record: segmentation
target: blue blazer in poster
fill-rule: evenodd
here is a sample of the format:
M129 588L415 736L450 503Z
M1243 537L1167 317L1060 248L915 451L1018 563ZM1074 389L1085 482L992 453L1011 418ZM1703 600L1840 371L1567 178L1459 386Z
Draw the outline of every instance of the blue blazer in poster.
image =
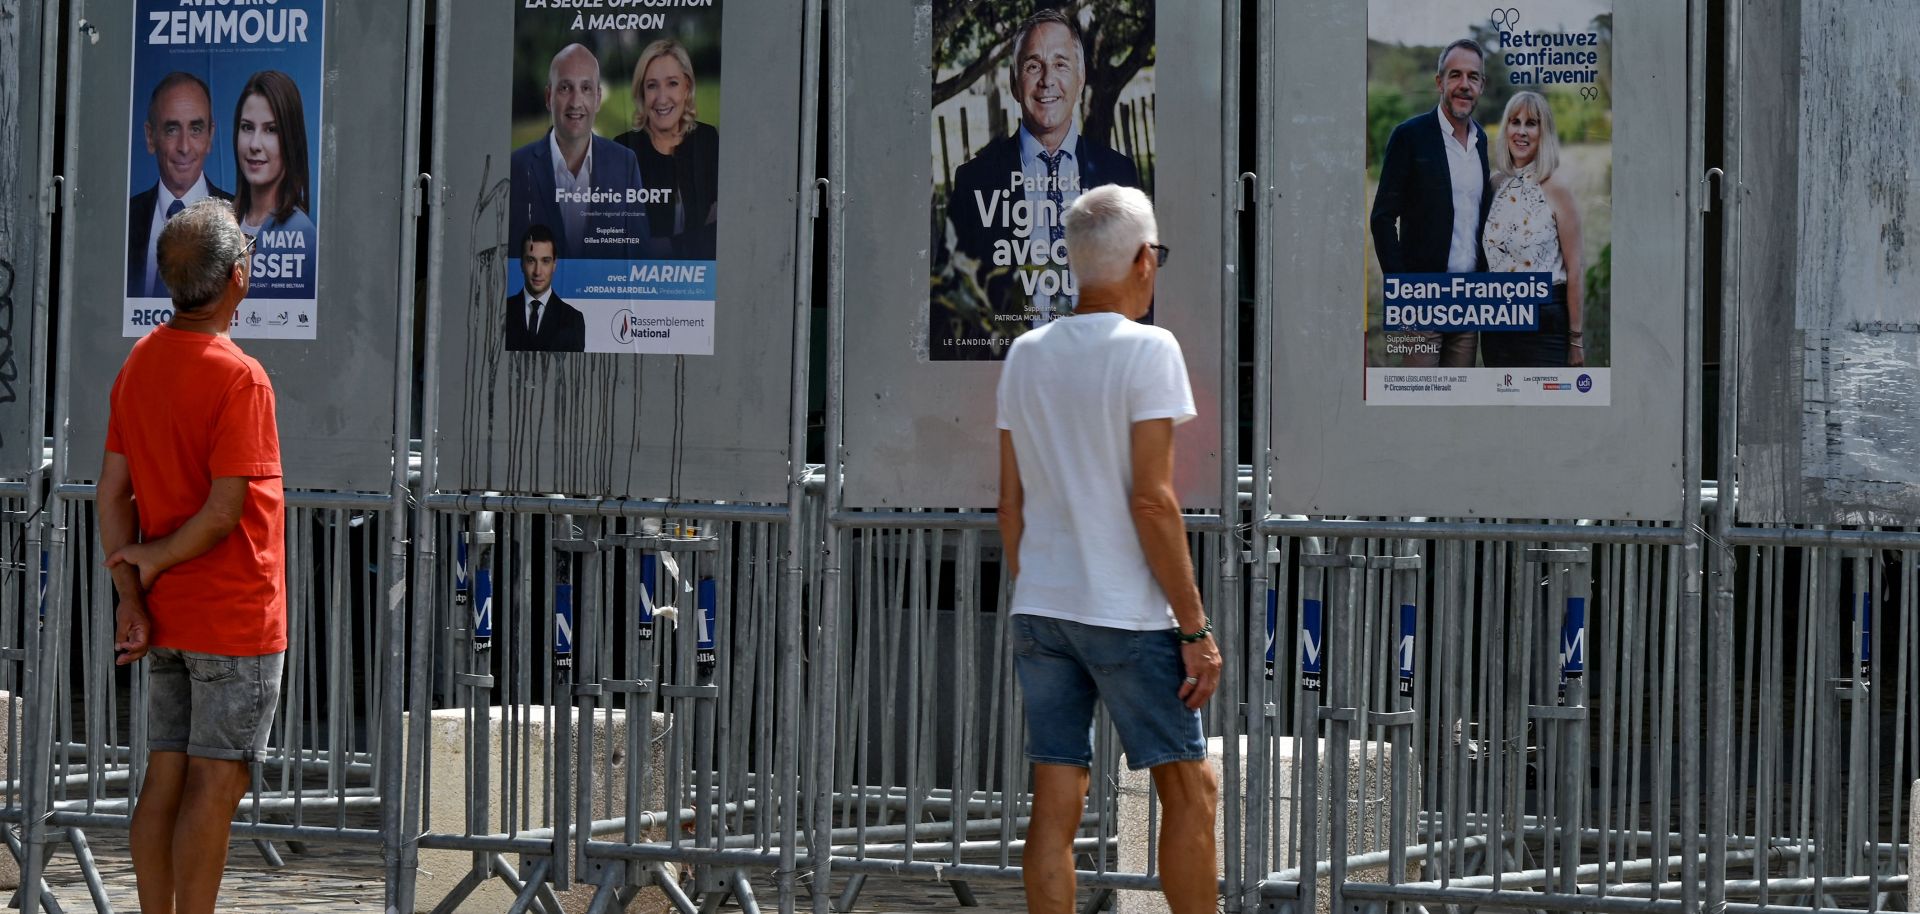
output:
M252 238L250 301L260 300L260 308L243 305L232 332L240 338L315 339L318 325L317 298L320 251L325 0L281 0L267 5L203 4L187 0L137 0L130 86L123 336L138 336L172 316L171 294L155 260L159 237L169 219L187 206L207 198L231 201L243 231Z

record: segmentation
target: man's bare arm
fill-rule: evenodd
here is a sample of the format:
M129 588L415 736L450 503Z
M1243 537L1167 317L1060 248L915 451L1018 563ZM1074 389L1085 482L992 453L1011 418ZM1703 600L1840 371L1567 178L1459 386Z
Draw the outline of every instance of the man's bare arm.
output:
M1004 560L1009 570L1009 579L1017 578L1019 571L1019 548L1024 528L1024 492L1020 479L1017 457L1010 431L1002 429L999 434L1000 448L997 520L1002 539Z
M1205 624L1205 614L1195 580L1183 519L1172 481L1173 451L1173 420L1157 419L1133 423L1131 431L1132 473L1131 514L1151 571L1168 599L1180 629L1185 632L1198 631Z
M132 489L129 463L123 454L106 451L96 491L99 532L103 552L110 556L134 542L138 521L137 507ZM116 591L122 600L141 599L143 592L136 567L122 565L112 568L111 575Z
M124 546L109 555L108 566L117 569L129 565L137 567L141 586L150 586L153 580L169 568L197 557L209 551L233 531L241 519L250 480L246 477L221 477L213 480L207 498L200 509L179 528L166 536L151 542Z
M132 543L138 522L137 506L132 488L129 465L124 455L106 451L96 492L102 550L111 556ZM131 565L121 565L111 569L110 573L120 601L116 609L115 635L116 664L123 665L135 662L147 653L151 627L144 601L144 587L137 568Z
M1199 632L1207 621L1192 567L1183 520L1172 480L1174 451L1172 419L1153 419L1133 423L1131 428L1132 490L1129 509L1150 569L1168 599L1181 633ZM1222 660L1212 637L1206 637L1180 646L1188 677L1178 696L1191 708L1201 708L1218 686Z

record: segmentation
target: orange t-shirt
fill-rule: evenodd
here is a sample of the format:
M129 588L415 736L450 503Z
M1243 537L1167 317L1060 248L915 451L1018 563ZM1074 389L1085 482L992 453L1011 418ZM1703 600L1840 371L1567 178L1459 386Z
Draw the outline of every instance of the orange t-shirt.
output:
M253 656L281 651L286 647L284 502L273 389L261 365L225 337L158 327L135 344L113 385L106 448L127 457L143 541L152 541L175 531L203 507L215 477L248 477L249 488L239 525L208 552L164 571L147 594L152 646L234 656Z

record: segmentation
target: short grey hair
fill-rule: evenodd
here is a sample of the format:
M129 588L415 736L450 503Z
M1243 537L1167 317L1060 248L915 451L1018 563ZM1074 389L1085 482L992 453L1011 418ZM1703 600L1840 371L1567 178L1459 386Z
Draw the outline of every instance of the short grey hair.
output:
M1484 70L1487 53L1482 44L1471 38L1463 38L1454 41L1441 50L1436 62L1436 76L1444 76L1446 68L1446 60L1454 50L1464 48L1473 52L1480 58L1482 65L1482 77L1484 82L1485 76Z
M230 203L224 200L209 198L192 204L167 221L156 244L159 275L170 291L176 311L191 312L205 308L217 301L225 289L232 268L244 255L247 238L240 228Z
M1049 8L1038 11L1023 22L1014 33L1009 59L1009 72L1010 86L1016 94L1019 90L1022 54L1032 33L1043 25L1054 24L1066 28L1070 35L1077 78L1085 80L1084 39L1080 28L1070 15L1058 9Z
M1142 246L1158 242L1157 224L1150 199L1140 189L1118 185L1103 185L1082 193L1067 211L1063 219L1069 262L1081 286L1114 283L1124 278Z

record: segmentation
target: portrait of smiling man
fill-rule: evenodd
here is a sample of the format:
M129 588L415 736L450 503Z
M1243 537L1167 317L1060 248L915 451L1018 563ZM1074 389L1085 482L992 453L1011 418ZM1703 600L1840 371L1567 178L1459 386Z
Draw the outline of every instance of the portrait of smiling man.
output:
M233 195L213 184L204 173L205 161L213 145L216 128L209 89L201 78L181 70L164 75L152 90L143 129L146 151L153 156L158 176L154 185L132 196L129 201L126 290L129 298L168 298L169 292L158 271L156 242L166 222L192 204L208 198L230 200Z
M1482 238L1487 213L1492 201L1487 135L1472 116L1484 87L1486 51L1478 42L1464 37L1449 44L1438 57L1434 81L1439 97L1437 107L1397 125L1388 140L1369 222L1380 273L1467 273L1487 270ZM1477 333L1414 331L1409 333L1411 353L1401 359L1406 367L1473 367L1476 361Z
M995 243L1014 239L1015 228L981 219L977 197L1011 189L1036 215L1028 237L1051 249L1059 249L1064 236L1063 214L1083 192L1102 185L1141 186L1136 165L1130 158L1079 130L1084 119L1079 109L1088 78L1082 29L1066 12L1045 8L1025 20L1013 36L1007 76L1021 119L1013 134L993 140L955 170L946 210L956 234L956 248L978 262L990 300L1005 313L1019 310L1005 304L1018 287L1004 271L992 276ZM1030 297L1026 311L1035 326L1073 309L1073 297L1068 294L1049 295L1043 292ZM1053 266L1065 271L1064 261Z
M629 247L649 239L647 212L635 193L645 187L635 155L619 143L596 135L593 128L604 98L599 61L589 48L577 43L562 48L550 61L544 96L552 126L543 136L513 151L510 162L511 174L509 239L522 239L530 225L546 225L553 234L558 259L629 257Z

